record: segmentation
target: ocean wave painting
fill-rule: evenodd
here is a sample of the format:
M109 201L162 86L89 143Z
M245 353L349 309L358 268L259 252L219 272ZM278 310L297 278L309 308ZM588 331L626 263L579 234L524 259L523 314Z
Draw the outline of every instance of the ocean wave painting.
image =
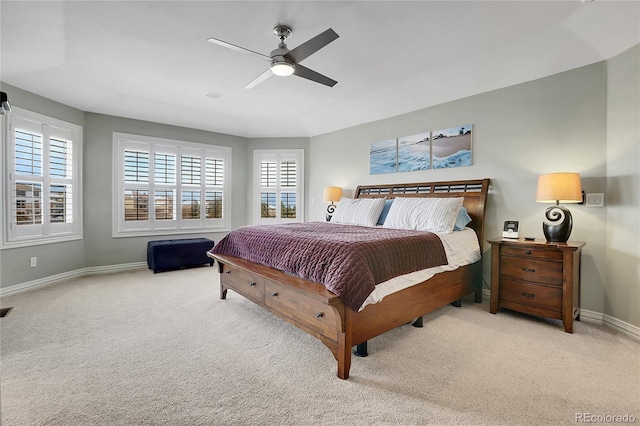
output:
M377 142L370 145L370 174L377 174L392 173L397 171L397 157L398 159L397 143L397 139L389 139L383 141Z
M471 165L471 150L463 150L465 151L460 151L450 156L442 158L433 157L433 169L444 168L449 168L467 166Z
M430 137L430 133L427 132L401 138L398 141L398 171L401 172L423 170L430 169L431 154Z
M414 171L468 166L472 165L472 125L468 124L430 132L421 133L396 139L389 139L374 143L370 145L370 174L377 174Z
M432 149L432 169L470 166L472 161L472 124L434 131L432 133L432 139L431 143Z

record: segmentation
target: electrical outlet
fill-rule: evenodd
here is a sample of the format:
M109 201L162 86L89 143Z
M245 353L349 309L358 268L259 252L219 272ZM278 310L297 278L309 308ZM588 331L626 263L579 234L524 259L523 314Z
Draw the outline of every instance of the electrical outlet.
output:
M30 260L30 267L36 267L37 265L37 257L31 257Z

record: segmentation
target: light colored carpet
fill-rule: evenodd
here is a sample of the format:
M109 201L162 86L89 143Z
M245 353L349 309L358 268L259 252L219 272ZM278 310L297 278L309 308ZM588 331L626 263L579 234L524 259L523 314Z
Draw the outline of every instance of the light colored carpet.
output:
M144 270L80 278L2 299L2 307L14 306L12 312L1 320L1 407L3 425L335 425L420 425L424 424L489 425L574 425L577 413L617 415L631 414L640 420L640 343L590 324L576 323L574 335L566 334L558 323L501 310L496 316L489 313L485 303L478 305L466 300L461 309L447 306L425 317L424 329L404 326L369 341L370 357L353 359L350 380L343 381L336 377L336 363L329 350L318 341L232 292L225 301L219 299L217 268L207 267L157 274Z

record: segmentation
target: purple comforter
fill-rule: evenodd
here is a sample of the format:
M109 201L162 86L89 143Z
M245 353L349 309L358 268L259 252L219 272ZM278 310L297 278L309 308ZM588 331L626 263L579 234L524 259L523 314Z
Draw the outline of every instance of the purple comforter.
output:
M326 288L340 296L348 307L357 311L376 285L397 276L423 269L447 264L446 252L438 235L428 232L334 224L323 222L309 222L277 225L245 226L232 231L211 249L211 253L239 257L323 284Z

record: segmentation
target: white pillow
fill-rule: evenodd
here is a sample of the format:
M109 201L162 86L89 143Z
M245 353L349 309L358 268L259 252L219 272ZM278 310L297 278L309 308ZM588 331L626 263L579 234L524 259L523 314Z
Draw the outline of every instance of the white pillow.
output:
M384 206L385 202L384 198L369 199L365 198L353 199L349 199L343 197L338 204L331 220L332 223L350 224L368 226L375 226Z
M383 227L388 228L428 231L435 232L452 232L457 218L458 213L463 203L463 197L431 198L397 197L391 206Z

